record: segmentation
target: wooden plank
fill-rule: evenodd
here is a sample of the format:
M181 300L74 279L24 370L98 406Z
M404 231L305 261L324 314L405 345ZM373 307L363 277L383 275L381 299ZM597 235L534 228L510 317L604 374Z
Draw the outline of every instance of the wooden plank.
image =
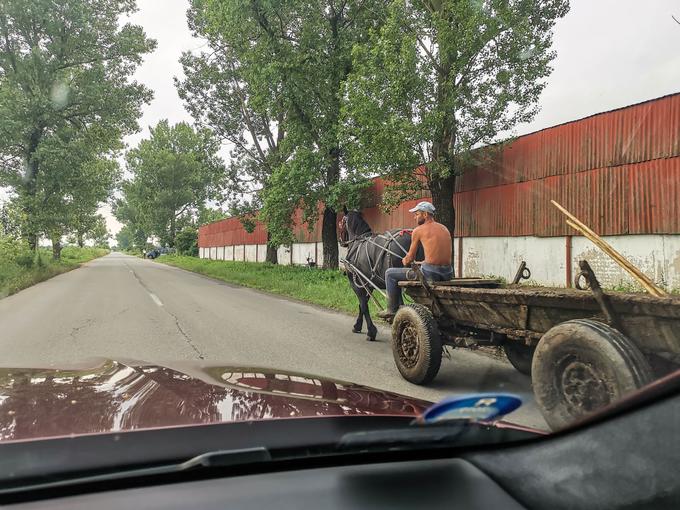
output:
M432 288L454 286L477 287L500 287L502 284L501 280L497 279L471 278L455 278L451 280L433 282L430 284ZM413 284L420 286L420 283L416 281L411 281L407 282L399 282L399 285L403 287L408 287L413 286Z
M635 279L651 294L659 298L667 294L652 282L647 276L634 266L610 245L572 214L553 199L551 203L563 213L568 219L567 224L578 231L592 242L608 255Z

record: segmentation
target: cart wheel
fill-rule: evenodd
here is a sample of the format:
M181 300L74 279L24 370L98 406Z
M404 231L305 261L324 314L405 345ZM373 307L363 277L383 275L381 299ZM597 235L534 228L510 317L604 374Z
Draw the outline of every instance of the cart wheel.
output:
M605 324L587 319L579 319L565 322L554 327L545 334L537 345L532 365L532 379L535 398L546 421L553 430L563 427L617 400L623 396L651 382L653 378L650 365L637 347L621 333Z
M533 357L536 347L537 346L527 346L518 341L508 340L503 345L503 349L508 360L513 367L522 374L530 376Z
M392 349L395 362L402 376L410 382L421 385L431 382L436 376L441 365L442 347L439 329L436 322L429 309L416 303L400 307L392 322Z

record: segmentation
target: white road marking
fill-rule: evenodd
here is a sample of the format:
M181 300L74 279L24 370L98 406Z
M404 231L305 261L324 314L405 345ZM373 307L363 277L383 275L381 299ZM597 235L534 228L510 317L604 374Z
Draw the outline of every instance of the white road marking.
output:
M157 305L157 306L162 307L163 305L163 304L159 298L154 294L153 293L149 293L149 294L151 298Z

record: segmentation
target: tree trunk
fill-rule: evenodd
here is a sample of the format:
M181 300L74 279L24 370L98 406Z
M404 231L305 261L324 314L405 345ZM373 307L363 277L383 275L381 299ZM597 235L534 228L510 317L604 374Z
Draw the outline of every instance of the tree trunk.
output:
M168 242L170 248L171 247L175 247L175 238L176 232L175 234L176 222L174 211L171 219L170 232L170 238Z
M52 252L53 260L60 260L61 253L62 249L61 240L60 236L58 237L53 236L52 239Z
M428 183L432 198L432 202L436 210L435 217L436 221L442 224L448 228L452 237L452 256L454 252L455 246L453 237L455 230L455 211L453 205L453 200L455 181L455 176L451 175L446 177L438 177L430 179Z
M39 236L35 223L35 208L34 200L37 192L38 160L34 157L42 136L43 128L39 126L34 129L29 138L28 146L25 155L27 163L27 174L24 189L28 199L24 206L24 212L26 216L27 226L27 232L25 232L25 236L32 251L37 252Z
M269 232L267 232L266 262L273 264L278 264L278 252L277 247L271 245L270 242L271 236Z
M84 238L83 233L80 233L80 231L77 235L77 243L80 248L83 248L84 246Z
M27 243L28 241L29 248L32 252L36 252L37 251L38 243L38 235L36 234L30 233L26 235L27 239Z
M337 212L326 203L324 208L322 227L323 257L323 269L337 269L339 266L339 259L337 229ZM330 151L331 163L327 173L327 185L331 186L340 181L340 151L337 146Z
M323 254L323 269L337 269L339 265L338 240L337 237L337 215L336 211L326 205L323 215L322 230Z

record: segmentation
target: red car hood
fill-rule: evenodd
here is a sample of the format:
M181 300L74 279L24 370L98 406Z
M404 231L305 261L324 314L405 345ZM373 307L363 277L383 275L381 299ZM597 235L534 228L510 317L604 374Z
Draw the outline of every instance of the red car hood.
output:
M361 415L390 416L398 415L416 416L428 406L427 402L358 385L307 375L264 369L199 365L190 363L172 364L173 368L134 361L97 360L88 364L67 369L22 369L0 368L0 441L7 441L134 430L138 429L284 418Z

